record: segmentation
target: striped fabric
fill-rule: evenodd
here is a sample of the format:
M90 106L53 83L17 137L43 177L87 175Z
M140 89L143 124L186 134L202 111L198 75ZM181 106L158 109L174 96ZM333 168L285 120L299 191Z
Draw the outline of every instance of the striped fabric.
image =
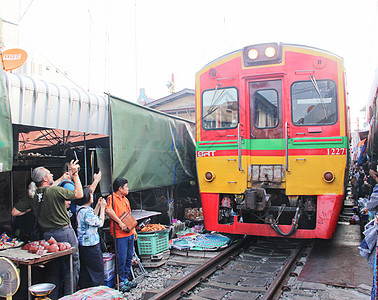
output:
M59 299L60 300L71 300L92 299L111 299L118 300L124 299L123 294L117 290L104 286L96 286L98 287L94 287L80 290L75 293L71 295L65 296Z

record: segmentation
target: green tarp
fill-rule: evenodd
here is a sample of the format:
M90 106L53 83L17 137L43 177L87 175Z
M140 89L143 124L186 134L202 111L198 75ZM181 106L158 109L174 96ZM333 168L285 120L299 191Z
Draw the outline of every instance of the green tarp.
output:
M13 162L13 144L12 127L10 111L9 103L7 94L7 90L5 84L5 79L2 70L0 72L0 172L11 171Z
M109 95L110 99L112 126L113 176L113 180L118 177L124 177L128 179L129 183L128 185L131 191L142 190L151 188L169 186L191 180L195 178L195 145L193 133L194 123L170 116Z

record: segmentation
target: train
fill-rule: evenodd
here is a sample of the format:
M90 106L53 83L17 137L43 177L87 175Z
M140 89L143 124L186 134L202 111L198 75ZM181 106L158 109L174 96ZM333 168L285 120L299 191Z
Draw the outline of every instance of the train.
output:
M333 237L344 199L348 177L350 126L346 87L346 73L343 58L328 51L309 46L281 43L265 43L252 45L222 56L207 64L195 74L196 128L196 161L199 187L205 226L207 230L232 234L303 239L329 239Z

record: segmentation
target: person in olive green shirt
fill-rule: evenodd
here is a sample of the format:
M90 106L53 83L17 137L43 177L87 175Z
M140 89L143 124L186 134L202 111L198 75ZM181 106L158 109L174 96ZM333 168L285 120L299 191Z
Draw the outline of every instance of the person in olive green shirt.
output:
M32 210L35 216L40 202L40 211L38 217L38 223L43 231L43 239L48 240L52 237L58 242L68 242L78 250L78 243L76 235L70 224L70 220L66 208L65 201L69 201L75 199L79 199L83 197L83 191L78 172L79 167L78 162L71 160L70 165L73 175L72 177L75 184L75 190L71 191L58 186L53 186L53 176L49 170L43 167L34 168L31 177L37 188L35 192L19 201L15 206L11 212L12 216L20 216ZM47 275L50 282L55 284L57 287L49 297L58 298L59 286L61 282L60 277L61 267L63 267L62 263L56 262L56 266L51 266L50 270ZM72 255L73 263L73 279L74 284L73 291L75 291L78 280L80 265L78 251ZM70 272L65 272L64 296L71 293L70 278ZM68 270L69 257L65 257L66 270Z

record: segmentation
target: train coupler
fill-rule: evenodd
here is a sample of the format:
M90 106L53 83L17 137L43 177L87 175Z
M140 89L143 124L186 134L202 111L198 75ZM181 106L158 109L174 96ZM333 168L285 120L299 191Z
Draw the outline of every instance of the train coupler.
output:
M284 233L278 226L278 224L280 213L276 219L275 219L271 216L268 218L270 225L274 231L283 236L290 236L295 233L298 227L299 220L301 215L302 206L302 202L300 199L298 202L298 206L297 206L295 215L293 219L291 230L287 233Z

